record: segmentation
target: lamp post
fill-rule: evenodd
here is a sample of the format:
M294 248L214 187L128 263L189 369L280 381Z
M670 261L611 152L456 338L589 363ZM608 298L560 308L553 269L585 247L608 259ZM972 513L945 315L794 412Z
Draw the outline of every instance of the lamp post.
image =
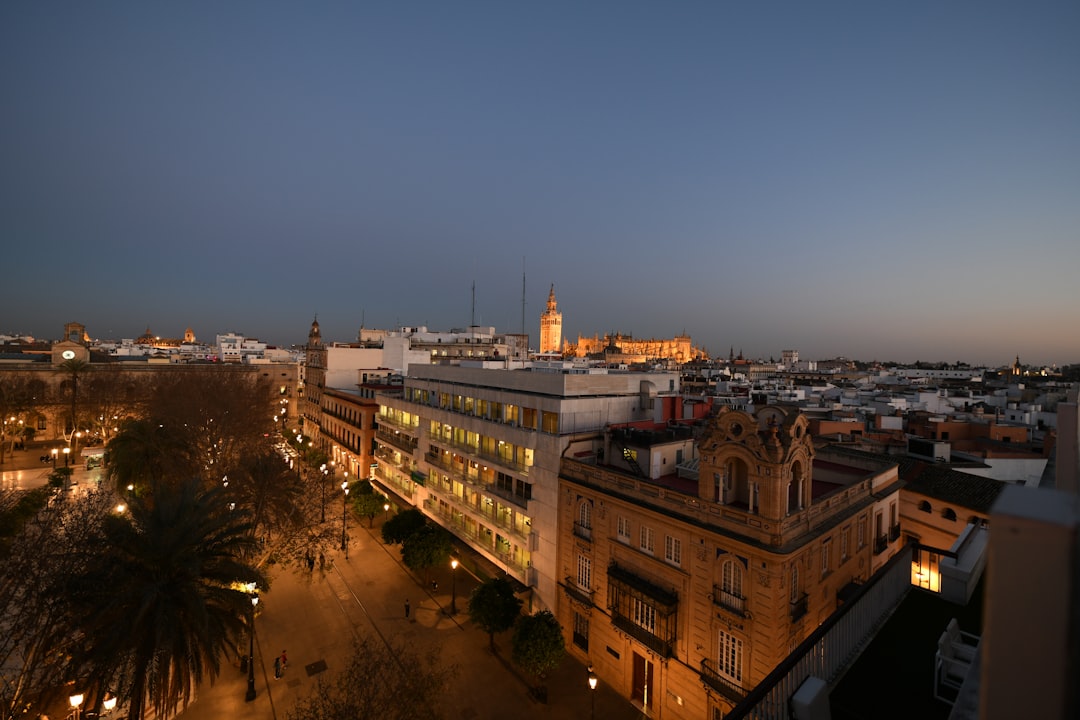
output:
M343 492L343 520L342 533L341 548L345 553L345 559L348 560L348 548L346 531L347 513L347 499L349 491L347 479L341 485Z
M81 706L84 700L84 695L80 693L69 696L69 703L72 708L72 715L74 720L78 720L81 716Z
M255 591L255 583L247 583L248 590L251 595L251 606L249 636L248 677L248 683L245 701L249 702L254 700L256 696L254 669L254 632L255 628L254 624L256 607L259 601L258 595Z
M325 524L325 490L328 472L326 464L325 463L320 466L320 470L322 474L321 491L321 522Z
M65 467L68 467L70 463L70 459L71 447L69 446L63 448L63 452L65 459Z
M58 449L54 448L51 450L53 470L56 469L58 453Z
M390 508L390 504L388 503L384 503L384 525L388 518L388 512Z
M588 667L588 676L587 676L591 699L591 712L590 717L595 719L595 691L597 687L598 679L593 669L591 663Z
M452 596L450 612L451 615L455 615L457 611L456 606L456 572L459 562L456 558L451 560L452 576Z
M106 713L110 713L117 706L118 698L110 693L107 693L103 701L103 708Z

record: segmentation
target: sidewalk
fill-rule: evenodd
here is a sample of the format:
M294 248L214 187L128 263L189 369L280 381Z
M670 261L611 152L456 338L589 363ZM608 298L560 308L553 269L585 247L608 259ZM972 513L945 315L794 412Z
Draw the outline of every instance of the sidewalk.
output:
M442 696L444 717L474 720L512 716L517 720L590 717L591 703L595 701L595 718L640 718L630 703L602 682L595 692L588 689L586 668L568 655L547 680L548 704L540 704L529 696L527 682L510 663L510 632L495 636L498 656L491 653L487 634L473 627L465 611L468 596L477 581L459 568L456 581L456 616L448 613L455 587L450 568L432 572L427 579L414 576L400 563L398 547L385 547L378 536L379 524L372 530L352 520L349 560L339 553L327 558L326 572L302 573L278 570L270 590L262 595L256 625L255 675L256 700L246 703L247 674L239 671L239 661L224 667L216 685L201 687L198 699L180 716L185 720L215 720L219 718L284 718L297 699L312 692L322 671L332 675L343 668L354 634L408 647L421 654L435 648L443 662L458 669ZM273 660L286 649L290 665L283 679L273 679ZM411 602L410 618L404 618L404 600ZM431 578L438 582L438 591L432 591Z

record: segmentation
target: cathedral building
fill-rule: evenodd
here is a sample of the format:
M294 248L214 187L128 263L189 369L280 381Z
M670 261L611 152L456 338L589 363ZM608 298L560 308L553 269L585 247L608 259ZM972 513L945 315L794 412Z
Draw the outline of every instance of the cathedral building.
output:
M691 338L687 335L682 335L669 339L635 339L629 334L617 333L606 335L602 338L596 335L591 337L578 336L577 344L567 344L567 354L574 357L602 356L607 362L638 363L660 360L670 360L680 364L695 360L707 359L708 355L703 349L693 346Z

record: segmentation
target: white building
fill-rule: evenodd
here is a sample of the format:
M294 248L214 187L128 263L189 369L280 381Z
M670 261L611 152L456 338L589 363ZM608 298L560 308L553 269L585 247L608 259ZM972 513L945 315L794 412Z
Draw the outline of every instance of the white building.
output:
M533 605L554 609L557 586L556 551L557 488L561 459L565 456L594 456L602 444L603 431L607 424L660 419L665 401L675 402L680 394L678 373L607 372L595 369L545 367L543 371L487 369L465 365L412 367L405 381L403 397L381 396L376 437L376 483L399 499L417 507L508 574L534 589Z

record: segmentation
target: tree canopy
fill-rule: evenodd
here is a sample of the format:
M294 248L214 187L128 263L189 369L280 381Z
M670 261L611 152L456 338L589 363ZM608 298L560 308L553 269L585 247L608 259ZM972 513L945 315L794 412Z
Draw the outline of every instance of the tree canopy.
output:
M402 544L404 540L428 523L427 519L421 511L415 508L410 508L396 514L385 522L381 531L383 541L388 544Z
M487 580L476 587L469 596L468 605L468 613L470 618L476 625L489 634L490 648L495 652L494 634L509 630L520 616L522 600L515 595L513 585L504 577L495 577Z
M450 555L453 548L449 535L443 528L432 524L427 524L403 540L401 550L402 560L406 566L413 570L420 570L425 571L432 567L448 564Z
M544 675L558 665L565 653L565 643L560 624L550 611L544 610L533 615L521 617L517 622L512 639L513 660L527 672L543 680Z
M354 720L358 718L378 718L382 720L413 720L417 718L440 720L444 717L440 709L445 688L457 672L455 667L443 665L435 652L422 656L403 646L389 647L382 643L367 638L354 641L353 652L345 668L330 680L319 679L317 687L312 693L298 702L287 714L288 720Z

